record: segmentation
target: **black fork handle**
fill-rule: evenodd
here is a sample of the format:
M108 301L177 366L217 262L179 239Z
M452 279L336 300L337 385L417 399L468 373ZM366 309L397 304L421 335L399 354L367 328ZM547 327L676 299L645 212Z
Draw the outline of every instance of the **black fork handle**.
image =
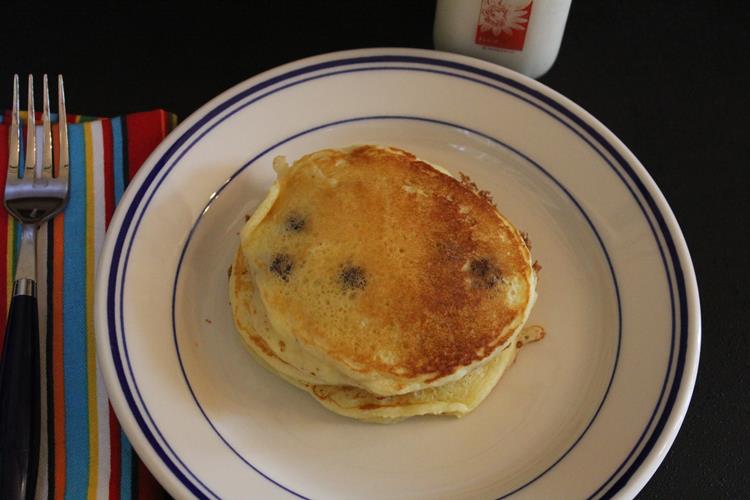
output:
M38 312L36 297L31 295L15 295L12 299L9 311L3 350L0 360L0 499L17 500L32 500L35 494L39 457L40 425L40 402Z

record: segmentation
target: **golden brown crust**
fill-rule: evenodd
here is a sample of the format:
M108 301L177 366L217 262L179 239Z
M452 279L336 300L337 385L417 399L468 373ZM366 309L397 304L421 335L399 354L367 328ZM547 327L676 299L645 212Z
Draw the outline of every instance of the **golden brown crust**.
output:
M239 318L238 308L243 308L246 310L252 310L248 295L242 286L247 284L241 279L235 279L232 286L234 290L233 297L236 302L232 304L234 318ZM266 355L277 359L287 365L286 361L277 356L264 339L246 328L239 328L242 332L243 337L248 341L253 343ZM231 279L233 271L239 275L244 275L248 272L245 267L244 259L241 258L241 253L236 254L234 265L229 267L228 273Z
M243 248L269 313L277 315L301 343L356 372L372 372L401 379L423 378L428 384L492 355L523 322L534 292L530 254L522 235L499 215L488 192L479 190L465 175L458 181L404 151L365 146L346 151L326 150L303 157L280 181L280 195ZM518 298L515 302L509 298L511 287Z

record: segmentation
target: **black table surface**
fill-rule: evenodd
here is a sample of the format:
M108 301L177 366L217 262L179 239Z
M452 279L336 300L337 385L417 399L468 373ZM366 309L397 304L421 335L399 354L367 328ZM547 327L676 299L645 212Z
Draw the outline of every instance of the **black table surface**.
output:
M701 292L703 336L699 374L691 404L675 444L638 498L747 498L750 493L750 391L748 387L750 367L748 268L748 225L742 214L750 213L744 173L750 168L749 86L750 10L741 2L706 2L698 0L639 2L577 0L572 6L559 57L542 82L578 103L610 128L640 159L665 195L679 221L692 255ZM245 2L242 8L211 1L196 11L152 1L147 8L43 9L35 2L5 7L0 64L0 106L10 106L11 74L64 73L70 112L106 116L157 108L173 111L183 118L225 89L264 70L307 56L338 50L367 47L415 47L431 49L435 1L268 1Z

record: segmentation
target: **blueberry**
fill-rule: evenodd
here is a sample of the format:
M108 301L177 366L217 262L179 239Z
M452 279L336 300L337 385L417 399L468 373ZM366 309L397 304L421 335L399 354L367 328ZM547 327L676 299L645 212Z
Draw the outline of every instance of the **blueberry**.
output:
M475 280L473 280L475 286L486 289L490 289L494 287L501 278L501 272L489 259L485 258L471 260L470 271Z
M343 290L352 290L357 289L361 290L365 288L367 284L365 273L363 268L358 266L346 265L339 274L339 281L341 282Z
M270 271L275 274L284 281L287 282L291 273L293 269L293 262L291 258L288 254L283 253L279 253L274 256L270 266Z
M296 213L292 213L287 216L285 223L286 230L295 232L299 232L303 230L305 226L306 222L305 218L300 215Z

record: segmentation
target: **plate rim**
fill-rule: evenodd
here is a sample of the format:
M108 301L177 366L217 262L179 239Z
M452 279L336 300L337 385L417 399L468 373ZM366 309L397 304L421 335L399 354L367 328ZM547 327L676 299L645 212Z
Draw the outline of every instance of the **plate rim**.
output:
M301 71L326 62L345 61L355 64L355 60L393 58L398 62L406 62L411 58L422 64L449 63L467 71L478 70L536 93L546 103L556 105L563 114L577 120L590 134L599 136L609 153L632 171L632 179L650 209L668 248L680 298L676 303L683 304L681 326L687 324L685 342L681 342L682 373L679 379L675 376L663 411L651 434L626 472L607 490L607 494L635 495L655 472L674 440L685 416L697 375L700 340L700 308L696 279L686 243L675 217L665 198L643 166L619 139L594 117L573 102L542 84L510 70L475 58L429 50L394 48L376 48L334 52L299 60L277 67L241 82L220 94L192 114L165 139L148 158L128 187L117 208L106 237L97 272L95 296L96 339L98 355L110 399L123 428L141 457L168 490L174 494L191 493L200 497L203 493L188 482L179 479L164 462L165 457L149 443L137 419L142 417L131 410L115 370L110 336L114 333L107 318L107 300L110 289L114 292L118 272L110 272L113 254L129 209L137 208L143 196L142 189L148 191L158 162L180 148L180 138L191 135L194 126L211 114L220 112L219 106L229 103L243 91L280 76ZM682 287L679 281L677 274L682 274ZM603 486L611 482L611 476Z

